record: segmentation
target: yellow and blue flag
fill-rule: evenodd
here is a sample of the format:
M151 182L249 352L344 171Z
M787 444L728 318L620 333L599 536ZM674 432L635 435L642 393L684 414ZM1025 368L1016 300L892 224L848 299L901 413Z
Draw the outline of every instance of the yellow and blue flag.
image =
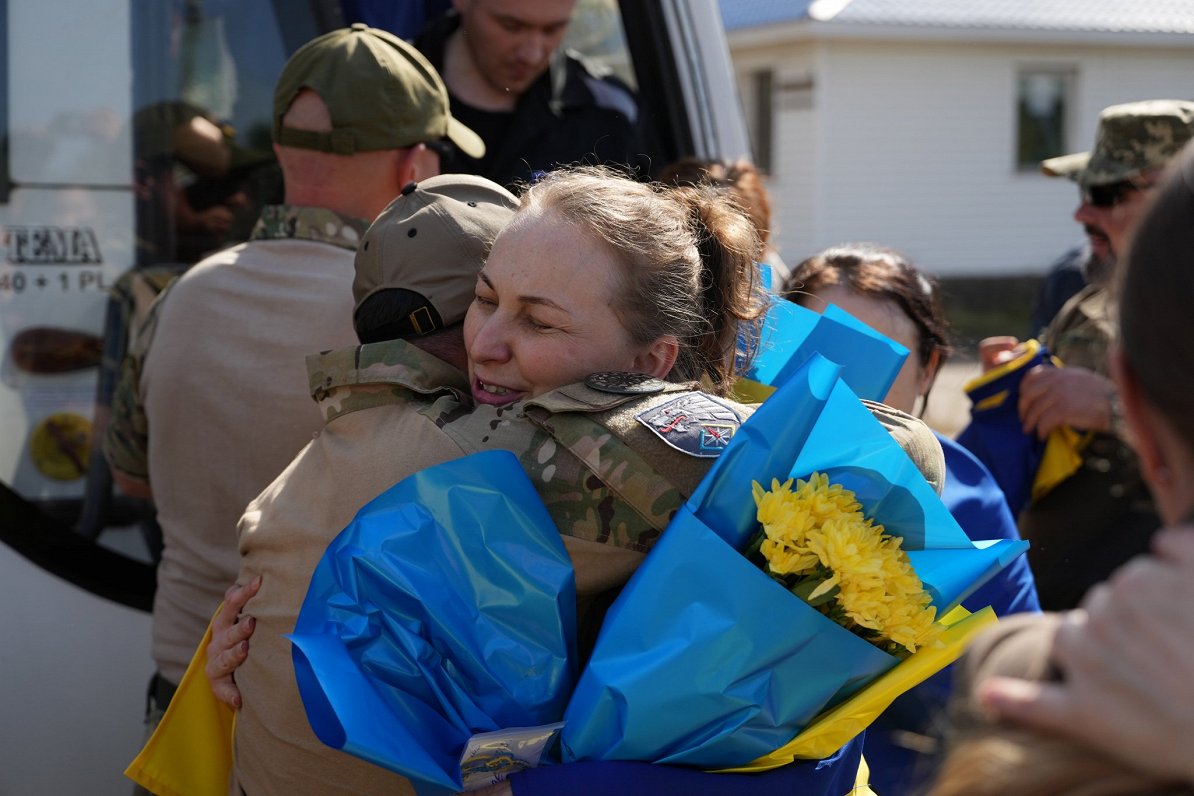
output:
M1061 364L1037 340L1028 340L1017 357L968 382L964 388L971 401L971 421L956 440L986 466L1002 490L1013 515L1017 515L1031 502L1040 498L1078 470L1082 461L1081 452L1090 438L1068 427L1055 430L1043 442L1035 435L1024 431L1018 408L1020 386L1024 376L1037 365L1057 366Z

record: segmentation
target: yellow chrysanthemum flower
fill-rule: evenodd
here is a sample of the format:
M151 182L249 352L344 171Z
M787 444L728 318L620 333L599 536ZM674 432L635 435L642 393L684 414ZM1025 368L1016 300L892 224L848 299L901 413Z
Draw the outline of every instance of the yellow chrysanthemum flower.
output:
M865 518L854 493L837 484L830 484L826 474L814 473L806 480L779 482L773 479L770 491L753 482L752 491L763 536L758 548L770 571L830 616L845 615L843 624L882 646L892 643L914 653L919 647L935 644L941 631L930 599L902 547L902 540ZM829 595L841 612L821 605Z

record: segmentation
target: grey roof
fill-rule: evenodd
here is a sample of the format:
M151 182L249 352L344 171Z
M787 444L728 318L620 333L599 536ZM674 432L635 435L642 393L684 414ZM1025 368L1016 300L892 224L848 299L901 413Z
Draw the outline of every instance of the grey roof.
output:
M832 18L833 23L868 25L1013 30L1038 30L1175 34L1194 33L1194 0L839 0L829 6L842 6ZM719 0L725 28L732 30L792 22L810 21L809 8L817 4L803 0Z
M772 24L799 21L806 18L807 7L812 0L718 0L721 11L724 27L728 30L766 26Z

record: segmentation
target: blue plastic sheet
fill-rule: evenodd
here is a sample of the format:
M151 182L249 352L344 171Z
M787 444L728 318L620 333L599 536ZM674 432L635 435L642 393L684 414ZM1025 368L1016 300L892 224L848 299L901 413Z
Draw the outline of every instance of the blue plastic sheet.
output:
M952 607L1027 547L1022 541L971 542L903 451L840 378L841 368L814 354L747 421L611 607L590 660L568 705L562 739L564 760L605 759L639 760L713 768L741 766L786 744L815 716L846 698L899 662L809 607L744 558L739 551L757 529L750 485L819 471L856 492L866 514L904 538L913 563L941 612Z
M575 681L575 586L572 565L557 531L513 453L492 450L440 465L406 478L366 505L331 544L316 569L291 638L297 682L312 727L322 742L411 778L423 794L461 791L459 754L471 734L507 728L537 726L558 721Z
M815 351L842 366L840 377L861 398L882 401L909 353L905 347L879 333L835 305L828 305L822 314L783 299L776 299L764 319L758 352L745 378L776 388L787 381Z

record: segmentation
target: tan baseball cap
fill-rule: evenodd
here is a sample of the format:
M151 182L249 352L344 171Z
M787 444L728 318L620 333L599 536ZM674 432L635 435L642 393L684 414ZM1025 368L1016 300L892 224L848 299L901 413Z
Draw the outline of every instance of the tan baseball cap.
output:
M1194 135L1194 102L1179 100L1148 100L1107 107L1101 112L1098 122L1095 145L1091 151L1070 154L1045 160L1041 164L1041 171L1049 176L1063 176L1087 186L1111 185L1136 176L1150 169L1163 168Z
M480 136L451 116L447 90L435 69L416 49L391 33L358 23L319 37L301 46L286 63L275 87L273 115L273 141L282 145L347 155L357 152L402 148L421 143L449 140L472 158L484 156L485 148ZM328 107L334 130L329 133L294 129L282 126L282 117L303 88L313 90Z
M354 327L362 304L378 291L398 291L398 306L385 323L386 338L417 337L462 321L474 295L476 276L484 264L493 240L514 215L520 201L504 187L482 177L448 173L405 186L401 194L387 206L367 230L355 256L354 299Z

